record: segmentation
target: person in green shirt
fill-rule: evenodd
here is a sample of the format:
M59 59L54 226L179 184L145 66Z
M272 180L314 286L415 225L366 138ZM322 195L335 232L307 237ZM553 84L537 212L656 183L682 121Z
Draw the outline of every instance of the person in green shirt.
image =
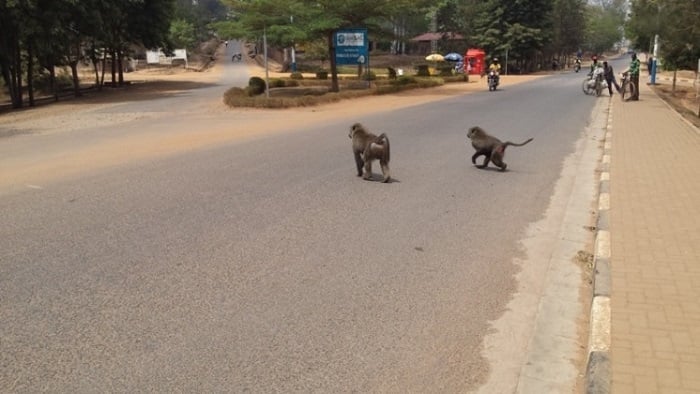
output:
M626 100L633 101L639 101L639 84L640 62L634 52L630 55L632 59L629 66L623 73L628 73L630 77L630 83L634 85L633 95Z

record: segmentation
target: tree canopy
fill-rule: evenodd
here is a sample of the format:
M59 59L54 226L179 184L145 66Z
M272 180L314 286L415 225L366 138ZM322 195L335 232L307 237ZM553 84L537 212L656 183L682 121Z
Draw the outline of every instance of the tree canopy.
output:
M651 52L655 35L659 35L659 55L663 58L664 64L672 69L682 68L695 69L700 56L700 3L696 0L632 0L629 19L626 25L626 33L634 48Z

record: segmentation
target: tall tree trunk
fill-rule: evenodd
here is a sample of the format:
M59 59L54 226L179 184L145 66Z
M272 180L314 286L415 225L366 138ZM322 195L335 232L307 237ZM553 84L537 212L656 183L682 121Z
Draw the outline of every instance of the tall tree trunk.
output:
M59 89L56 78L55 66L53 63L48 67L49 69L49 77L50 89L56 102L59 100Z
M329 48L331 76L332 76L331 87L330 92L339 92L339 88L337 71L336 56L336 49L334 45L334 35L335 31L330 31L328 34L328 42Z
M95 76L95 86L97 87L98 91L101 90L100 80L99 76L98 63L99 61L95 55L94 57L94 51L90 59L92 63Z
M123 64L123 52L120 50L117 55L118 57L118 82L119 86L123 86L124 85Z
M22 76L22 72L21 50L18 42L15 49L15 53L14 78L14 84L16 88L16 97L13 103L14 108L23 108L23 99Z
M98 89L101 90L103 85L104 85L104 80L106 71L106 67L107 51L105 51L103 55L102 62L102 73L101 80L98 86Z
M78 67L78 61L74 60L70 62L70 66L72 74L72 78L74 95L75 97L79 97L82 95L80 91L78 72L77 65Z
M117 85L116 74L116 62L117 54L116 50L112 50L111 53L111 70L112 82L112 86L114 89Z
M34 96L34 80L33 76L34 62L33 46L30 39L27 45L27 84L28 90L29 106L32 107L35 105Z

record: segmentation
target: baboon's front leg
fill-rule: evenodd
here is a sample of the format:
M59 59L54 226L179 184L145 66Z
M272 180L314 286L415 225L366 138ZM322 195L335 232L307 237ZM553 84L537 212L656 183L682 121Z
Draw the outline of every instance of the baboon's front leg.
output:
M358 152L354 152L355 162L356 160L357 174L358 172L357 176L362 176L363 174L363 169L364 163L362 159L361 154Z

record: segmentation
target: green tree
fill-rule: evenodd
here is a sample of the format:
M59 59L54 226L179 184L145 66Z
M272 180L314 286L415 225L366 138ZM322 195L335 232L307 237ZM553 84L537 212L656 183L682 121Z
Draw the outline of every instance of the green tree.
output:
M586 39L585 44L586 48L594 53L601 53L611 49L616 44L620 42L622 38L622 31L620 27L623 23L622 16L609 9L594 5L587 6L587 22Z
M394 5L390 0L377 0L370 2L363 0L350 0L342 2L327 0L314 1L302 0L288 0L284 1L268 0L245 1L241 0L227 0L226 3L230 5L235 19L231 22L217 25L223 34L239 34L238 38L258 39L264 32L269 44L287 48L294 42L305 42L324 36L328 42L330 65L332 77L331 90L335 92L339 90L333 42L333 34L338 29L352 27L366 27L369 31L380 32L383 22L388 20ZM294 16L294 24L291 20L290 16Z
M508 52L510 60L523 70L532 70L537 63L545 44L551 41L552 31L552 22L550 17L552 6L552 0L515 1L503 0L488 0L479 6L473 29L472 40L492 57L504 54Z
M554 0L551 16L552 24L552 41L549 48L551 52L560 55L566 55L574 53L583 46L584 37L586 24L585 15L586 0Z
M695 67L700 56L700 26L698 22L700 18L700 3L696 0L636 0L631 3L630 18L626 26L626 31L636 48L652 50L654 35L659 35L660 51L659 55L663 57L664 65L670 69L686 68L691 69Z
M10 96L13 108L20 108L22 105L22 78L21 39L23 35L23 25L21 21L25 19L18 1L2 1L0 4L0 37L0 71Z
M188 50L193 48L197 41L194 24L182 19L177 19L172 22L170 28L170 40L176 48L187 48Z

